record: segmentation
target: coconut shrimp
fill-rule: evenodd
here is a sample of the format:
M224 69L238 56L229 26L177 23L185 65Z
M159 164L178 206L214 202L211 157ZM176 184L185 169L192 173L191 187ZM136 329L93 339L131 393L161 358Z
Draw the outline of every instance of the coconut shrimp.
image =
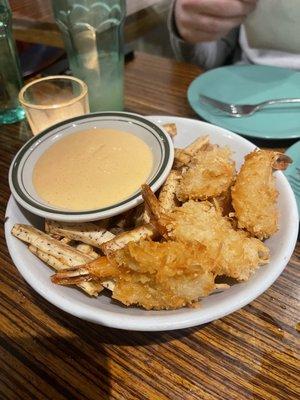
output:
M246 230L256 237L262 240L274 234L278 229L278 216L277 201L278 193L275 186L275 179L272 173L275 170L284 170L292 160L286 155L271 151L261 150L256 150L245 156L245 161L240 171L232 188L232 203L238 223L238 227Z
M214 147L208 151L200 151L192 158L191 162L188 166L188 169L184 172L179 184L176 192L177 198L181 201L186 201L191 199L198 200L205 200L209 198L218 196L227 191L232 184L235 176L235 164L233 160L231 160L231 151L227 148Z
M97 281L104 282L108 280L114 281L112 298L121 302L127 306L138 305L146 309L174 309L190 305L196 302L202 297L206 296L217 288L214 282L215 275L213 271L214 261L210 259L203 245L196 243L187 246L185 243L141 241L137 243L132 242L108 257L102 257L83 266L66 270L56 274L52 278L53 282L66 285L82 283L88 281Z
M228 219L222 216L221 210L215 208L213 204L207 201L202 202L198 202L191 200L185 203L171 212L166 213L161 209L160 205L151 189L147 185L143 185L142 193L150 216L151 221L157 230L168 240L174 240L186 243L200 243L206 247L208 256L215 261L215 272L219 275L225 275L240 280L247 280L259 266L269 262L269 249L260 240L253 238L246 232L242 230L235 230Z

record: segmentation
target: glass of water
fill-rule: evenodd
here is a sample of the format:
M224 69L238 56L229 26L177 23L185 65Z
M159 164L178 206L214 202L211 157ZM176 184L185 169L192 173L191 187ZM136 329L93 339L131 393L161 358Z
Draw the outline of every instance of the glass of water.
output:
M123 42L123 25L126 14L126 7L125 0L54 0L52 3L55 19L62 33L66 50L73 75L83 80L88 85L89 93L89 102L91 111L123 110L123 69L124 65Z

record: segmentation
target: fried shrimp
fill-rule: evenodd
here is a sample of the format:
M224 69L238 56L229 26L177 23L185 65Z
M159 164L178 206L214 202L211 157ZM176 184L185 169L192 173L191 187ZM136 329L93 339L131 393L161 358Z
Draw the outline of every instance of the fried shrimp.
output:
M250 237L247 232L233 229L229 220L221 215L221 211L217 209L208 201L202 202L188 201L181 206L168 213L164 213L161 209L159 203L151 190L148 186L143 185L143 196L150 215L151 221L159 232L168 240L174 240L186 243L192 243L196 242L200 243L206 247L208 256L215 261L215 272L219 275L225 275L240 280L247 280L255 271L259 266L269 262L269 250L260 240Z
M142 241L138 243L132 242L109 257L101 257L94 261L83 266L58 273L51 278L53 282L61 284L71 284L93 280L102 280L113 279L115 283L112 297L126 305L138 305L148 309L175 309L192 304L213 291L216 287L214 282L215 276L213 270L214 261L209 259L204 246L196 243L187 246L183 243Z
M215 147L208 151L199 151L192 159L186 172L184 172L179 184L176 192L177 198L181 201L186 201L191 199L198 200L205 200L209 198L218 196L227 191L233 182L235 175L235 164L233 160L231 160L231 151L227 148L223 148Z
M233 211L232 204L231 191L231 187L229 187L226 192L224 192L220 195L213 198L211 202L215 205L216 208L220 210L223 216L229 216Z
M272 175L273 169L277 169L284 170L291 161L287 156L276 152L263 150L256 150L245 156L245 161L240 171L232 188L232 203L238 223L238 227L245 229L253 235L262 240L274 234L278 229L278 218L277 201L278 193L276 189L274 176Z

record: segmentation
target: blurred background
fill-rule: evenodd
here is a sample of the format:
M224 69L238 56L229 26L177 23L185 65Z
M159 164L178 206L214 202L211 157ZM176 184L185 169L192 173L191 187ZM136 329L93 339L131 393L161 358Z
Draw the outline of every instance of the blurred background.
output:
M41 71L45 74L58 74L67 71L67 62L60 33L55 23L52 10L51 0L10 0L10 4L13 14L13 30L14 36L17 42L23 76L27 78ZM168 12L171 2L170 0L127 0L127 17L125 27L125 52L129 55L136 51L141 51L166 57L173 58L172 50L170 45L167 28L167 20Z

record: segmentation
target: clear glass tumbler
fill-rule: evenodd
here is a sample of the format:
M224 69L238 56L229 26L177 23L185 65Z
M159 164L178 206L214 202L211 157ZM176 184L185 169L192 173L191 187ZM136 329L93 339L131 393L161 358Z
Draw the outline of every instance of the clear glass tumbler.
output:
M10 124L21 120L26 116L18 101L18 95L19 91L22 86L22 80L17 52L12 33L12 14L7 0L0 0L0 124Z
M78 78L66 76L49 76L49 77L38 79L29 83L20 90L19 99L26 112L27 119L34 135L38 134L45 129L57 123L70 118L88 113L89 109L87 92L88 93L87 85Z
M56 21L62 33L69 62L73 75L83 80L88 84L90 109L93 112L97 111L118 110L123 110L123 69L124 65L123 42L123 24L126 13L126 7L125 0L53 0L52 4Z

